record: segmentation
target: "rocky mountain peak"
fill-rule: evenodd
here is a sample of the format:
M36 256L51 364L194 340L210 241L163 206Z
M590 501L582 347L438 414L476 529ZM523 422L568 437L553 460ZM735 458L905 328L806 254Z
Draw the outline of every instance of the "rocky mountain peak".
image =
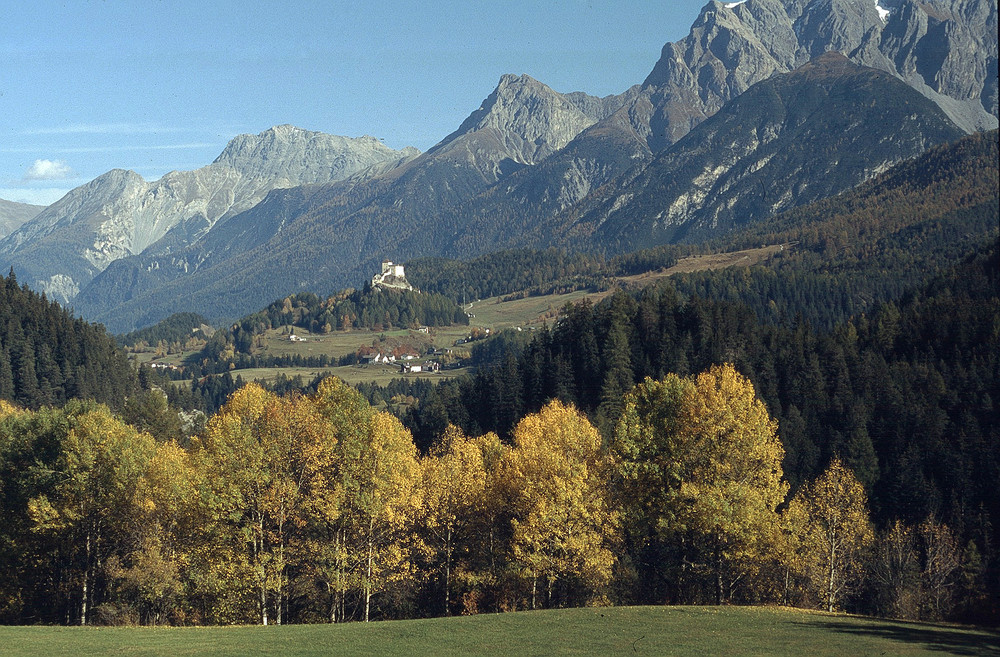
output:
M416 149L391 150L375 137L367 136L354 139L304 130L290 125L279 125L256 135L240 135L231 141L214 163L193 171L174 171L149 184L137 172L114 169L77 188L0 241L0 264L15 266L28 282L64 302L72 299L77 292L112 262L148 251L166 255L184 247L206 234L218 221L253 207L274 189L341 180L383 163L415 156Z
M342 179L374 164L388 160L406 157L416 153L416 149L393 150L376 138L368 135L352 138L310 131L286 124L273 127L256 135L244 134L233 138L212 165L227 165L247 177L281 179L287 181L286 186Z
M747 0L740 2L709 2L702 10L685 39L664 45L660 59L644 82L642 96L635 102L652 104L654 111L636 116L649 116L649 124L630 126L635 134L648 134L647 141L652 153L669 146L750 86L777 73L789 72L827 51L839 51L858 64L875 68L896 76L939 105L955 123L967 131L990 129L997 126L997 17L995 0Z
M16 202L0 199L0 238L4 237L44 210L45 206Z
M570 99L527 75L506 74L501 77L497 86L477 110L470 115L457 130L439 144L435 149L440 149L464 136L476 134L494 140L507 158L519 164L535 164L564 146L585 128L596 122L588 116Z

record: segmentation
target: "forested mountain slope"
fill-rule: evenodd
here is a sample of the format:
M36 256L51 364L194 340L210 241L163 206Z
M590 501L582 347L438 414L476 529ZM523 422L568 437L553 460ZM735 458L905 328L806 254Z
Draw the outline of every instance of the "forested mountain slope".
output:
M775 216L749 228L703 245L718 250L737 250L768 244L790 245L766 267L678 275L673 284L684 293L747 304L766 322L787 323L800 316L815 326L828 328L921 286L929 274L944 271L982 243L997 236L1000 211L998 132L976 133L954 143L942 145L914 159L903 162L866 183L834 197Z

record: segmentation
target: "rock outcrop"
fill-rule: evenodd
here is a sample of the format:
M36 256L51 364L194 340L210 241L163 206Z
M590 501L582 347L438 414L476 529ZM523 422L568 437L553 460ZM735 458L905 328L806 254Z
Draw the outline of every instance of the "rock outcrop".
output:
M747 0L737 3L708 2L685 38L665 45L660 58L645 81L637 98L620 110L613 121L644 138L651 153L671 145L741 92L774 74L788 72L827 51L839 51L856 63L893 74L938 104L958 126L969 132L997 127L997 8L991 0L808 0Z
M938 106L896 78L878 70L856 65L837 52L827 52L792 72L776 75L746 90L672 146L659 153L649 165L608 187L608 193L587 199L576 212L575 232L589 234L592 241L622 252L681 239L697 241L794 207L835 195L862 182L902 160L916 156L935 145L958 139L963 133ZM575 229L562 227L559 232L570 236Z

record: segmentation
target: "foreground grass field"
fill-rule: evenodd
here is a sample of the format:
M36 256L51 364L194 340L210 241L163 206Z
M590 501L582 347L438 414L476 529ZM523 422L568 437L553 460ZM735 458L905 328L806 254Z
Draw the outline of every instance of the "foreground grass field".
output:
M340 625L207 628L110 628L0 627L0 654L7 656L148 655L179 657L194 655L232 656L253 655L311 656L316 655L688 655L699 657L733 655L839 656L844 655L1000 655L1000 634L994 631L922 623L886 621L777 608L737 607L620 607L558 610L455 618Z

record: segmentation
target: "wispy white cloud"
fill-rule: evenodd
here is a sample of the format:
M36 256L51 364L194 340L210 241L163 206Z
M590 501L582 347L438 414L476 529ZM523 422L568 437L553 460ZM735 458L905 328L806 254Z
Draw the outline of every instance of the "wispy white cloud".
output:
M155 145L96 146L78 147L47 147L43 150L54 153L65 154L142 151L164 151L196 149L218 147L218 144L202 142L198 143L190 143ZM0 148L0 152L7 153L35 153L42 149L31 147L15 147L13 148Z
M125 122L119 123L72 124L60 126L24 129L21 134L26 135L62 135L85 134L110 134L127 135L142 134L175 133L188 131L182 128L166 127L161 125L148 123L132 123Z
M62 160L36 159L33 164L29 167L22 180L23 182L49 180L65 180L71 178L75 175L72 169Z

